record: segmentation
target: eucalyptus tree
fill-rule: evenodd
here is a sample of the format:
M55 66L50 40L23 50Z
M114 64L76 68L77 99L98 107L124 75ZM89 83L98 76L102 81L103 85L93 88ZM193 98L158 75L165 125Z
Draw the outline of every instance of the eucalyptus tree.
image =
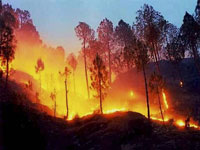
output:
M112 75L111 68L111 46L110 46L113 40L113 34L114 30L113 27L113 23L109 20L107 18L103 19L103 22L102 20L97 30L98 34L98 39L102 44L103 47L108 54L108 58L109 70L109 82L111 83L112 80L111 75Z
M199 48L200 30L200 25L195 21L194 17L187 12L186 13L184 17L183 23L180 29L180 35L179 35L184 46L186 48L193 58L198 71L199 71L200 74L200 61L198 49Z
M136 22L134 25L136 30L137 30L137 35L145 44L149 45L150 49L149 48L152 60L153 59L156 64L158 72L160 72L159 63L160 58L161 60L160 50L162 49L164 38L164 30L167 23L167 22L162 15L151 6L144 4L144 5L141 9L137 11Z
M92 83L91 84L91 88L96 91L97 95L94 96L98 98L99 98L100 106L100 113L103 114L103 107L102 103L105 98L105 96L106 96L109 85L109 81L108 72L106 69L106 67L102 59L98 53L97 52L95 59L93 61L93 65L90 69L91 73L91 79Z
M88 96L89 99L90 97L89 86L88 79L87 64L86 51L86 47L91 40L94 39L94 30L92 29L91 28L89 25L84 22L79 22L79 25L75 27L75 30L77 37L80 38L78 39L82 41L82 49L84 57L85 73L86 81Z

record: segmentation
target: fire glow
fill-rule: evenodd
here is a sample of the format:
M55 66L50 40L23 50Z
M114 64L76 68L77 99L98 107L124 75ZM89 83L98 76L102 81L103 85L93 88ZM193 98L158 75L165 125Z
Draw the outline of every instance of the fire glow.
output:
M66 102L65 98L66 96L64 80L60 75L59 72L63 72L64 66L68 65L71 70L70 66L66 63L65 58L61 49L54 49L43 47L34 47L20 43L18 45L16 52L16 59L12 62L12 67L16 70L21 72L10 77L11 79L16 80L28 88L29 82L30 80L34 88L31 91L33 96L31 101L36 102L34 95L39 91L40 104L47 106L54 112L55 103L50 97L51 93L55 91L56 95L55 102L56 100L56 117L60 117L63 118L66 114ZM99 101L93 97L94 91L90 91L91 96L88 100L85 78L84 80L84 66L82 57L77 57L78 64L74 75L71 73L68 78L68 82L69 112L68 120L72 120L77 117L83 117L98 112L99 106ZM123 93L118 93L117 99L112 97L108 95L103 102L103 110L104 114L109 114L120 111L121 112L131 111L135 111L144 115L147 116L146 112L146 103L144 95L133 90L134 89L130 89ZM166 112L169 108L169 100L167 99L167 95L163 89L162 93L162 103L164 111L164 123L168 121L172 118L174 119L176 125L181 127L185 125L183 118L182 121L176 121L181 119L174 116L176 115L170 114L170 118ZM44 63L44 70L39 74L35 73L35 68L37 61L40 57ZM155 107L151 107L151 120L163 121L160 117L155 117L154 114L159 114L159 109ZM190 126L195 128L199 128L194 122ZM25 52L22 50L24 49L28 50ZM41 85L41 92L40 89L40 83ZM91 83L90 79L88 83ZM117 89L121 89L118 86Z
M163 91L162 93L163 99L166 109L168 109L169 108L167 100L166 95Z

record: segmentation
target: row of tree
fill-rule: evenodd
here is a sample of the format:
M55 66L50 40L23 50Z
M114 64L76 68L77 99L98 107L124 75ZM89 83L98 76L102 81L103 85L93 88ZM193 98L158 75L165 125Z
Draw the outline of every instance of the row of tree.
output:
M86 82L88 94L88 99L90 96L88 78L88 68L90 68L91 74L91 84L93 88L97 90L100 101L100 108L102 113L102 100L104 96L102 93L102 88L107 90L107 83L105 78L109 79L109 85L112 81L112 72L118 73L129 70L135 67L143 72L145 84L148 118L150 119L149 93L148 88L150 87L152 92L153 91L158 94L158 98L162 117L164 119L160 101L160 94L164 87L164 83L160 69L159 62L163 59L169 60L173 64L174 68L179 69L178 64L186 57L192 57L196 65L198 71L200 72L200 63L198 50L200 42L200 0L198 0L196 9L194 15L190 15L187 11L184 17L183 22L180 28L170 23L162 16L160 12L156 11L153 7L146 4L137 11L137 15L135 21L132 26L122 20L121 19L116 27L114 27L112 22L106 18L102 21L101 21L97 30L97 36L95 36L95 32L86 22L79 22L78 26L75 27L76 36L82 41L82 53L84 58ZM146 68L150 62L154 62L156 67L150 79L148 81L146 74ZM178 79L182 80L180 73ZM91 68L91 62L93 62L92 69ZM108 76L107 74L106 69L108 70Z

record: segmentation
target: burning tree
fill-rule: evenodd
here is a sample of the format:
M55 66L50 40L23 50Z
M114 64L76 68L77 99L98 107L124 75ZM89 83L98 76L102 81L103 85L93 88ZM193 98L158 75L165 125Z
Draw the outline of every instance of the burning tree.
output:
M88 44L90 40L94 39L94 30L90 28L91 27L87 24L83 22L79 22L79 24L75 29L76 34L80 41L81 40L82 40L83 50L84 59L85 71L86 82L88 94L88 98L90 98L89 87L88 79L87 66L86 50L86 45Z
M147 45L146 45L142 42L138 40L137 39L136 44L134 48L134 53L133 57L135 64L135 65L138 70L142 70L145 84L146 97L147 107L147 113L149 121L150 123L150 112L149 97L147 80L146 71L146 67L149 62L149 58L148 51L149 49Z
M95 59L93 61L93 67L90 68L91 74L90 78L91 78L92 83L91 84L91 88L95 90L97 93L98 94L94 96L98 98L99 98L100 104L100 111L102 115L103 113L103 109L102 102L104 99L106 95L106 92L109 86L109 82L108 73L105 66L103 61L99 55L100 54L97 54Z
M65 67L65 69L63 73L59 72L60 75L65 77L65 82L64 80L65 85L66 99L66 108L67 112L65 117L67 120L69 116L69 112L68 99L68 85L67 80L68 82L68 77L71 73L71 72L68 67Z
M9 75L9 63L14 59L15 49L16 45L15 47L15 39L14 35L13 30L10 26L4 26L4 27L0 29L1 30L0 49L0 57L3 67L5 64L6 68L6 84L5 84L7 88L7 84Z
M127 69L130 69L132 66L131 56L132 50L131 48L134 42L135 37L130 25L122 20L120 20L118 24L118 26L116 26L114 36L115 34L115 41L118 46L119 44L120 49L118 51L120 52L116 52L115 56L117 54L119 55L115 57L115 60L119 62L116 63L119 64L119 67L122 63L123 70L125 65ZM118 66L117 69L118 70L119 70ZM120 58L121 56L121 60Z
M68 56L67 61L68 59L68 64L70 65L73 70L73 75L74 89L74 93L76 91L75 84L75 72L77 67L77 63L78 63L76 58L74 54L72 53Z
M41 91L41 73L44 69L45 68L44 63L40 57L37 61L37 63L35 67L35 70L38 75L39 73L40 87L40 93Z
M109 80L110 84L112 80L111 77L111 52L110 43L112 42L113 38L113 23L111 21L106 18L102 21L101 22L97 30L98 34L98 38L100 42L101 40L101 44L102 43L105 50L107 50L108 56L109 72Z
M161 115L163 121L164 123L164 116L162 108L161 100L160 96L162 89L163 91L164 85L164 81L161 75L157 74L156 73L155 71L151 76L149 80L149 84L150 90L152 93L157 95L158 97L159 107Z

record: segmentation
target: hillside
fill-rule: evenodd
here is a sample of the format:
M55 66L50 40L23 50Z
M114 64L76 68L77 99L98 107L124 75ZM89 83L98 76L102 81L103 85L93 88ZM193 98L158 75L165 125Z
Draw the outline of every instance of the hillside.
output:
M78 117L71 121L66 122L62 119L54 118L43 112L37 110L33 103L29 102L27 98L21 93L16 94L15 92L10 89L6 91L1 88L0 107L0 113L1 145L0 149L36 149L59 150L106 150L110 149L121 150L144 149L150 149L154 150L158 149L167 150L171 149L176 150L183 149L187 150L192 149L200 149L200 131L192 129L186 130L177 128L169 123L164 126L160 123L153 122L153 127L151 135L148 129L148 121L143 115L133 112L117 112L113 114L105 115L92 115L81 118Z
M193 59L187 58L180 63L178 67L179 69L175 68L170 62L163 60L159 63L160 65L160 70L163 77L165 81L165 86L164 88L167 95L167 99L169 104L169 111L182 116L192 116L196 121L200 122L200 92L199 94L200 88L200 77L195 65ZM143 98L141 99L145 99L144 82L143 76L142 72L138 72L135 68L130 71L119 75L116 79L112 86L112 90L109 94L113 96L114 98L118 99L118 97L123 97L124 99L124 96L127 92L131 90L139 94ZM155 65L154 63L150 63L147 67L147 77L149 80L151 73L152 75L153 70L155 70ZM179 82L181 81L183 82L183 86L181 87ZM153 98L151 97L150 100L153 104ZM152 95L149 91L150 96ZM133 104L132 103L134 109L134 102Z

